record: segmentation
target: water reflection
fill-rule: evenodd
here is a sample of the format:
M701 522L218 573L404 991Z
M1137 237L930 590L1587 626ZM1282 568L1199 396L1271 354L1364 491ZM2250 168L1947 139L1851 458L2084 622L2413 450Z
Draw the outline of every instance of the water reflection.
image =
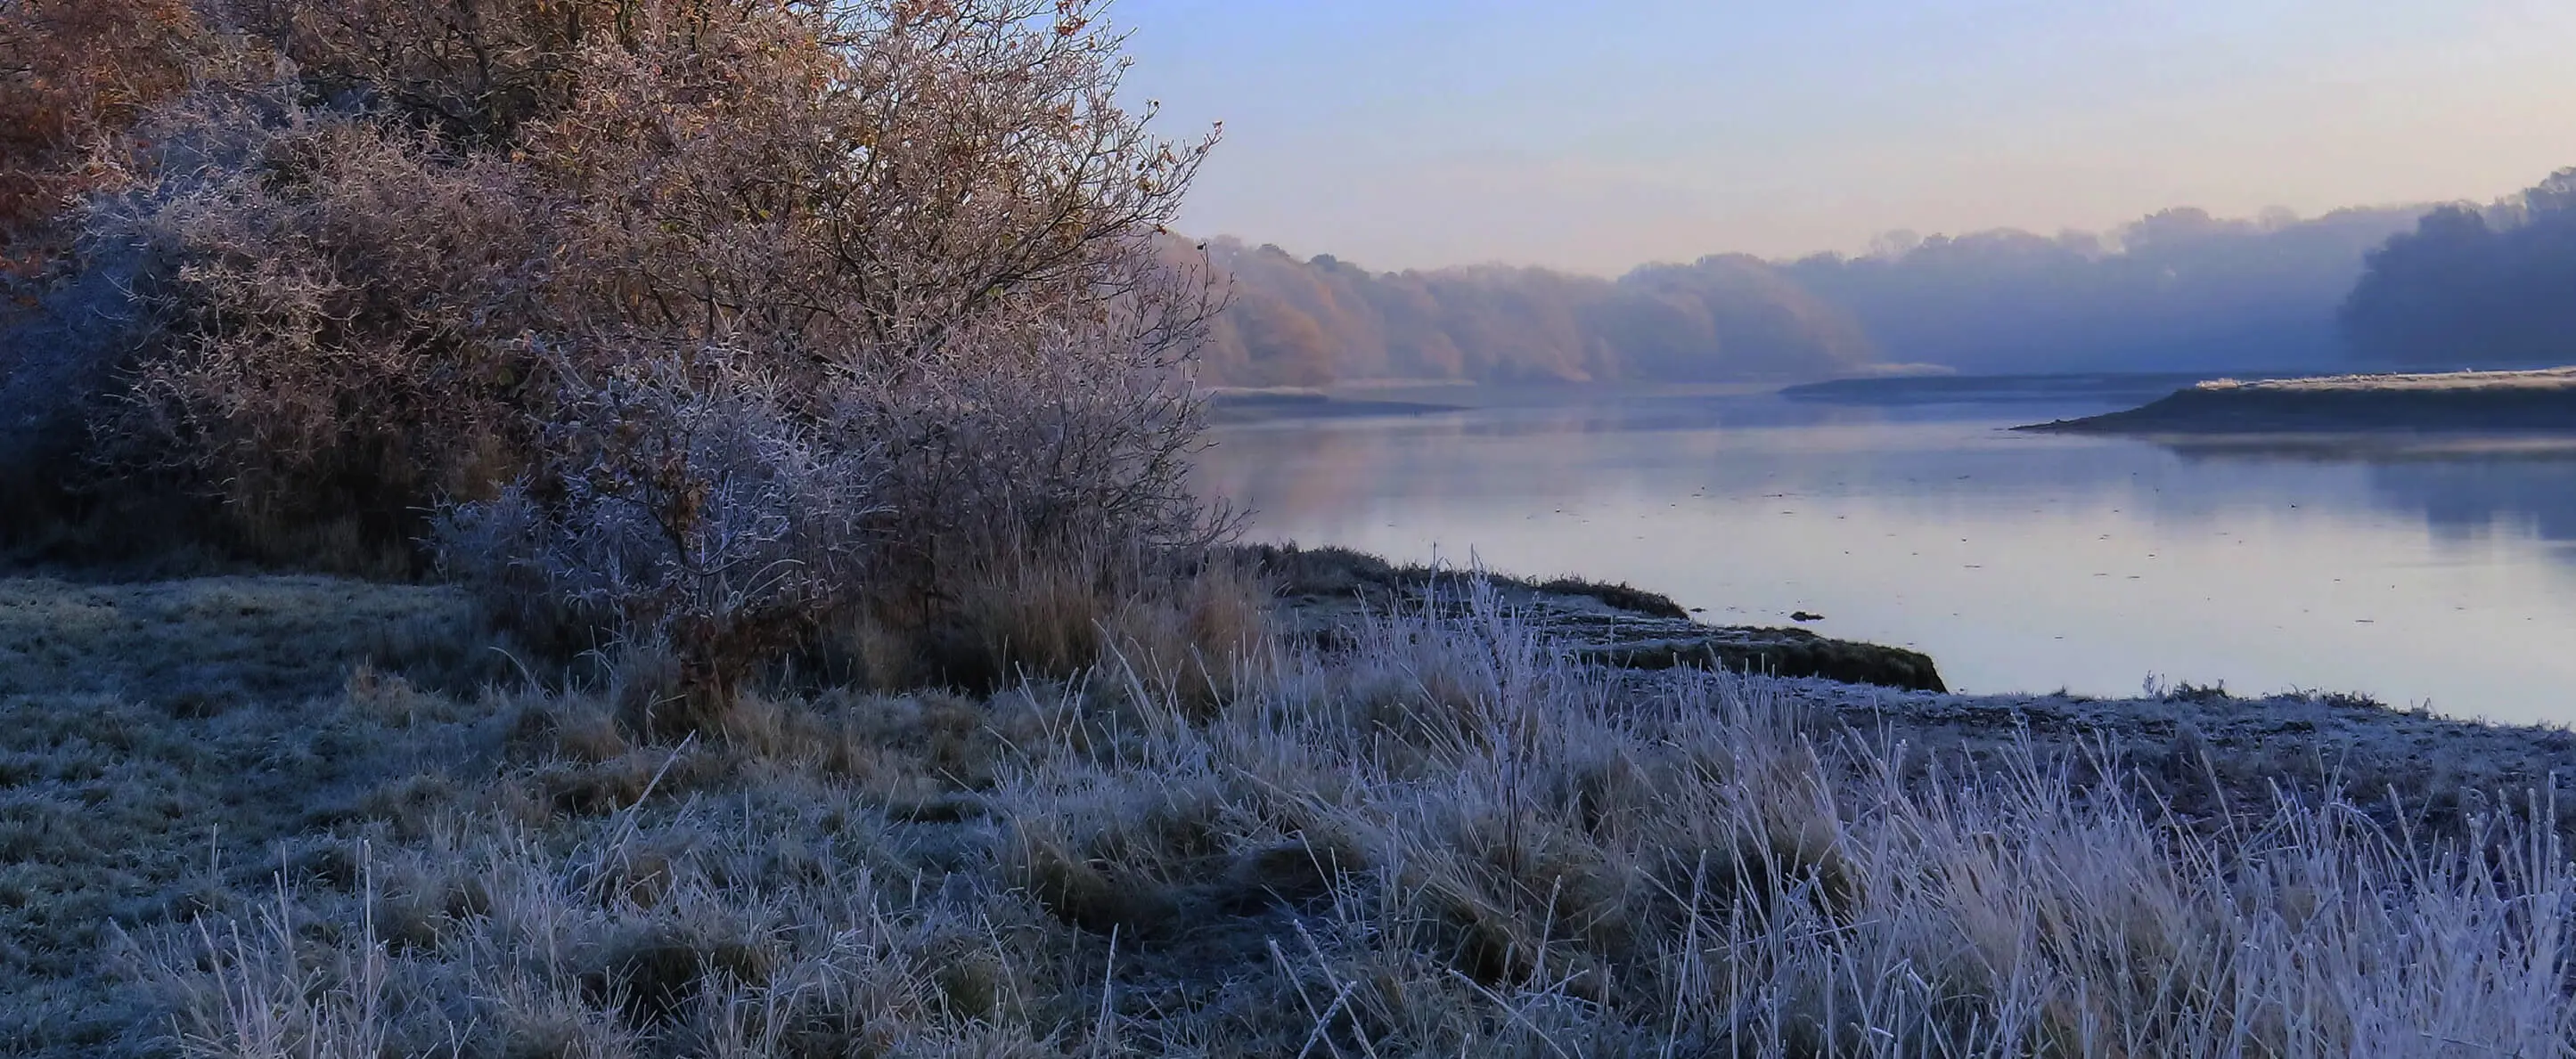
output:
M2367 466L2374 500L2385 509L2421 515L2432 532L2448 540L2471 540L2501 526L2551 542L2576 543L2576 438L2544 436L2437 438L2342 436L2263 442L2241 440L2167 445L2187 459L2223 461L2284 461L2310 464Z
M1224 429L1199 470L1201 488L1253 509L1257 537L1350 545L1410 559L1475 555L1501 569L1625 579L1667 591L1719 621L1779 623L1797 608L1827 613L1824 631L1930 650L1955 685L1971 689L2132 693L2150 673L2259 691L2296 687L2356 690L2463 714L2576 721L2576 652L2565 651L2576 623L2576 446L2518 438L2434 443L2363 439L2183 445L2010 433L2001 426L2102 409L1956 405L1884 408L1799 404L1756 395L1709 396L1498 408L1418 418L1257 424Z

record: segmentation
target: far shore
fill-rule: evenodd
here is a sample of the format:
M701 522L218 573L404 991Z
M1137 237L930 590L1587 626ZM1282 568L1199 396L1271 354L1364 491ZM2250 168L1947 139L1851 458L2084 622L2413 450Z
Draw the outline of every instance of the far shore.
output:
M1316 388L1267 388L1222 389L1210 392L1208 404L1210 420L1221 423L1259 422L1268 420L1418 415L1461 410L1465 406L1449 403L1348 396Z
M2222 379L2200 382L2137 408L2101 415L2022 426L2019 430L2076 433L2176 434L2254 434L2385 431L2576 431L2576 366L2534 370L2360 374L2310 378L2254 380Z

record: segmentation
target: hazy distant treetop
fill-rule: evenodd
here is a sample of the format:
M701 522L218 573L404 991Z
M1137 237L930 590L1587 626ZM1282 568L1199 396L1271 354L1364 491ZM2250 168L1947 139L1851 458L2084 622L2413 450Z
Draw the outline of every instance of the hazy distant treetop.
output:
M1212 259L1231 279L1232 306L1219 319L1204 358L1206 380L1220 384L1271 385L1392 378L1491 381L1710 381L1723 379L1824 377L1864 367L1877 358L1857 324L1762 261L1740 256L1714 256L1693 264L1646 266L1616 281L1544 269L1490 264L1380 274L1325 253L1301 262L1272 244L1249 249L1239 240L1219 237L1207 245Z
M1886 233L1861 257L1824 253L1789 262L1715 254L1690 264L1646 264L1615 281L1498 264L1379 274L1326 253L1302 262L1278 247L1214 239L1209 251L1233 279L1236 305L1219 323L1206 377L1221 383L1274 384L1389 377L1665 381L1827 376L1888 360L2003 372L2328 367L2344 359L2335 310L2361 274L2364 254L2421 216L2423 207L2345 209L2306 219L2282 208L2239 219L2185 207L2160 211L2109 233L2070 231L2048 236L2009 228L1953 234ZM2553 200L2536 191L2534 201L2576 203L2576 176L2567 176Z
M2523 193L2483 208L2465 204L2446 205L2423 215L2412 231L2398 233L2369 255L2367 269L2341 309L2341 324L2355 351L2368 360L2391 365L2434 367L2511 367L2576 362L2576 168L2561 169Z
M2555 215L2576 212L2576 166L2557 171L2526 192L2522 197L2527 210L2533 215Z
M2414 220L2422 208L2350 209L2302 220L2282 209L2249 219L2228 219L2189 207L2160 211L2109 233L2066 232L2051 236L2009 229L1924 237L1908 231L1882 236L1869 256L1817 255L1781 266L1805 290L1855 317L1887 358L1987 372L2291 368L2334 364L2343 355L2334 328L2335 307L2360 273L2364 253Z

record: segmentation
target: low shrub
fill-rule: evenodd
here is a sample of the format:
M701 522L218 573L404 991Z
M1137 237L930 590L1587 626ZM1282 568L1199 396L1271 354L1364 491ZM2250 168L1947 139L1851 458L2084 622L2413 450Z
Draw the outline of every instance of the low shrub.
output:
M777 382L739 352L710 348L679 356L643 356L624 361L593 384L567 368L556 415L539 438L546 463L490 500L453 507L437 526L441 554L448 571L476 585L521 628L548 628L555 640L588 631L635 648L667 648L678 662L676 716L653 719L686 730L708 728L725 714L740 684L855 604L869 587L882 456L862 435L805 422L793 413Z
M100 425L104 459L137 472L186 473L212 493L272 559L297 550L296 532L340 521L378 547L401 552L418 533L416 510L440 495L482 496L523 457L529 428L518 406L533 368L519 337L538 322L526 270L541 254L527 182L496 158L449 158L436 145L379 123L304 109L284 85L205 91L154 119L156 181L99 219L175 266L152 292L153 349L133 366L118 414Z
M1090 676L1131 683L1139 693L1174 697L1200 708L1210 705L1232 692L1240 665L1261 656L1275 588L1239 558L1215 552L1181 553L1194 560L1183 564L1175 554L1126 552L1096 547L1049 549L997 556L962 577L952 606L923 629L922 651L930 671L943 681L989 692L1032 677L1061 680Z
M43 272L68 245L67 203L114 184L115 168L98 164L94 153L146 111L185 89L194 63L209 49L208 30L188 0L18 0L0 9L0 280ZM0 306L0 321L16 306Z

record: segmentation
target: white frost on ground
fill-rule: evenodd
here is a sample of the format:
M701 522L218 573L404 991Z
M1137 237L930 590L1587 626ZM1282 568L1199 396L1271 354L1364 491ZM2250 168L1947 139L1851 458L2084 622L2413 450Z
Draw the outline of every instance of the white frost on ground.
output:
M2305 378L2249 381L2219 378L2197 384L2194 389L2209 391L2236 390L2274 392L2370 391L2411 392L2486 390L2576 390L2576 366L2536 370L2363 374Z

